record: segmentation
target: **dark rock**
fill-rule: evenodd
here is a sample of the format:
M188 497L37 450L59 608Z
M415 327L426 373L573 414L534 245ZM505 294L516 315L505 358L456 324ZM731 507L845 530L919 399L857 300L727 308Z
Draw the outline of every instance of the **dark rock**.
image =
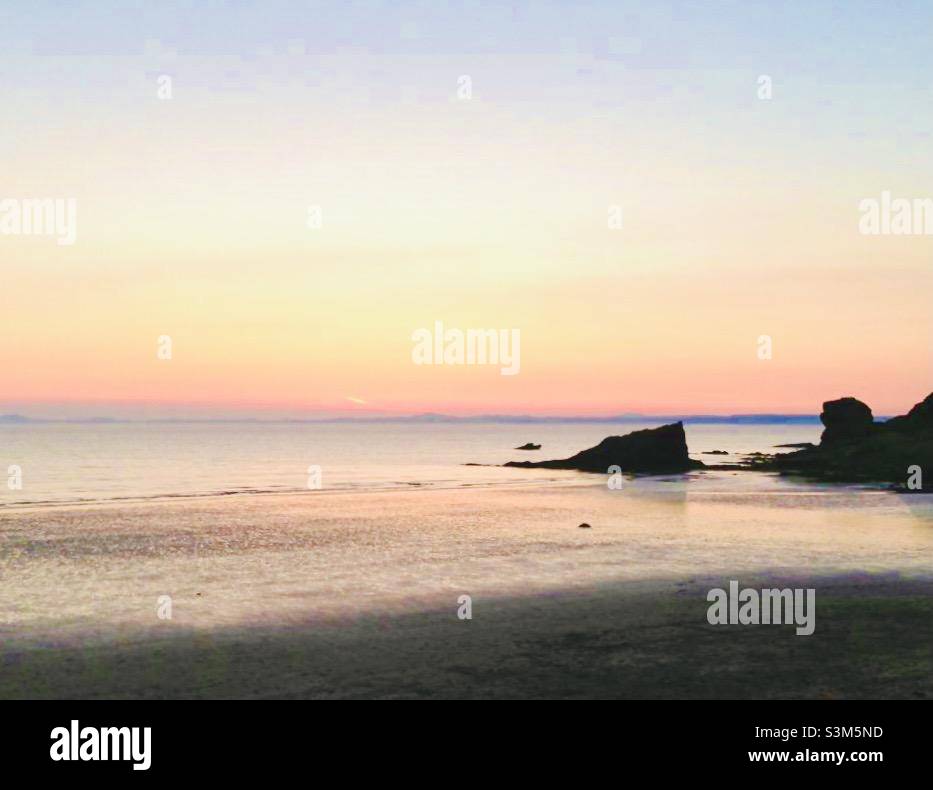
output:
M589 524L584 522L578 525L578 528L591 528L591 524L590 526Z
M774 448L796 448L794 449L810 448L816 446L810 442L801 442L799 443L790 443L775 445Z
M711 451L704 451L703 454L712 455L726 455L730 454L726 451L720 450L715 450Z
M866 405L851 398L826 403L821 418L827 427L819 445L789 453L773 456L765 466L786 473L799 474L817 479L847 482L887 482L903 488L910 476L909 467L921 467L925 491L930 489L933 472L933 393L906 414L881 423L867 422L866 417L872 413Z
M652 429L639 430L622 436L610 436L595 446L566 459L532 462L508 462L504 466L530 468L573 469L584 471L607 473L610 466L617 466L624 472L658 473L681 472L704 466L702 462L689 459L682 421Z
M826 426L821 437L821 444L831 444L863 438L871 433L874 427L873 415L870 408L862 402L852 397L845 397L834 401L828 401L823 404L823 411L820 415L821 422Z
M513 449L520 450L537 450L541 449L541 444L535 444L530 442L523 445Z
M901 433L912 433L916 435L933 435L933 392L921 402L917 404L905 415L892 418L880 426L883 430Z

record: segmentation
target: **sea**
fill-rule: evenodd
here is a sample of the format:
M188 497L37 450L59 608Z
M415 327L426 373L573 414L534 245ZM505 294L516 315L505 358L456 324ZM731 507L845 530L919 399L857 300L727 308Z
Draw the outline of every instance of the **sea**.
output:
M550 422L537 423L287 422L48 422L0 423L0 508L188 497L204 497L333 491L510 486L527 484L558 485L596 480L593 475L569 471L516 469L501 466L507 461L564 458L596 444L604 438L660 425L643 421L608 423ZM819 423L727 424L686 424L685 428L690 456L709 464L738 463L746 453L789 452L777 445L819 441ZM514 449L528 442L541 445L541 450L527 451Z

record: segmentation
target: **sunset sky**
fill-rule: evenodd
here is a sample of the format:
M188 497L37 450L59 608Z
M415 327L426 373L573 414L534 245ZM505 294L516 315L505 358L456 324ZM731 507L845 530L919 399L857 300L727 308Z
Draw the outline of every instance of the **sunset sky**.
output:
M880 414L900 414L933 390L933 236L860 236L858 203L886 191L903 198L933 197L933 5L898 2L896 15L880 3L803 3L805 23L788 3L284 3L264 2L34 3L0 7L0 199L77 198L77 242L61 247L50 237L0 235L0 411L43 416L196 416L409 413L815 413L826 399L854 394ZM417 366L411 361L412 333L439 320L449 327L521 329L521 372L507 377L491 366ZM758 359L760 335L773 338L773 359ZM158 359L158 337L172 338L172 359ZM772 99L758 98L760 74L772 78ZM320 206L322 227L308 228L308 206ZM609 229L606 215L621 206L622 229ZM172 98L159 98L161 76L171 77ZM473 96L458 95L465 75Z

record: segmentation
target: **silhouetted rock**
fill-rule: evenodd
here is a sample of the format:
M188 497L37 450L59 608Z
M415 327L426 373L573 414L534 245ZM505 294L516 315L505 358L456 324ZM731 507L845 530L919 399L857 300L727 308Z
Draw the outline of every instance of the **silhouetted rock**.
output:
M591 524L590 526L589 524L584 522L578 525L578 528L591 528Z
M787 473L795 473L825 480L886 482L905 488L912 474L919 467L924 490L930 490L933 485L933 393L906 414L878 424L871 421L871 409L853 397L825 403L821 418L826 427L819 445L794 452L772 457L766 466Z
M530 442L518 447L513 449L520 450L537 450L541 449L541 444L535 444Z
M915 405L906 415L895 417L881 424L882 429L901 433L912 433L916 435L933 435L933 392L920 403Z
M873 416L871 410L867 405L853 397L847 397L836 400L824 402L820 418L825 427L821 437L821 444L830 444L862 438L870 434L874 426Z
M508 462L504 466L530 468L573 469L594 472L607 473L610 466L617 466L624 472L657 473L681 472L703 466L702 462L689 459L682 421L652 429L639 430L622 436L609 436L596 446L566 459L532 462Z
M711 451L704 451L703 454L712 455L726 455L730 454L726 451L720 450L715 450Z

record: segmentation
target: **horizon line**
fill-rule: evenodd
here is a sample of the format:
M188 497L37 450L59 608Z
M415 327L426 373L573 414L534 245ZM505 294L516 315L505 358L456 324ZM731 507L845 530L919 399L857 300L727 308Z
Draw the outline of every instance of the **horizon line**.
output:
M73 417L34 417L18 413L0 414L0 424L59 423L93 424L130 423L310 423L367 423L404 422L432 423L451 422L552 423L565 422L588 423L623 422L715 422L724 423L747 422L775 422L820 423L819 414L767 412L719 414L711 413L653 414L637 413L622 413L607 415L582 415L576 414L556 415L510 414L493 413L470 415L455 415L443 413L422 412L413 414L395 414L343 416L297 417L172 417L123 417L101 416ZM887 420L889 416L875 415L875 420Z

